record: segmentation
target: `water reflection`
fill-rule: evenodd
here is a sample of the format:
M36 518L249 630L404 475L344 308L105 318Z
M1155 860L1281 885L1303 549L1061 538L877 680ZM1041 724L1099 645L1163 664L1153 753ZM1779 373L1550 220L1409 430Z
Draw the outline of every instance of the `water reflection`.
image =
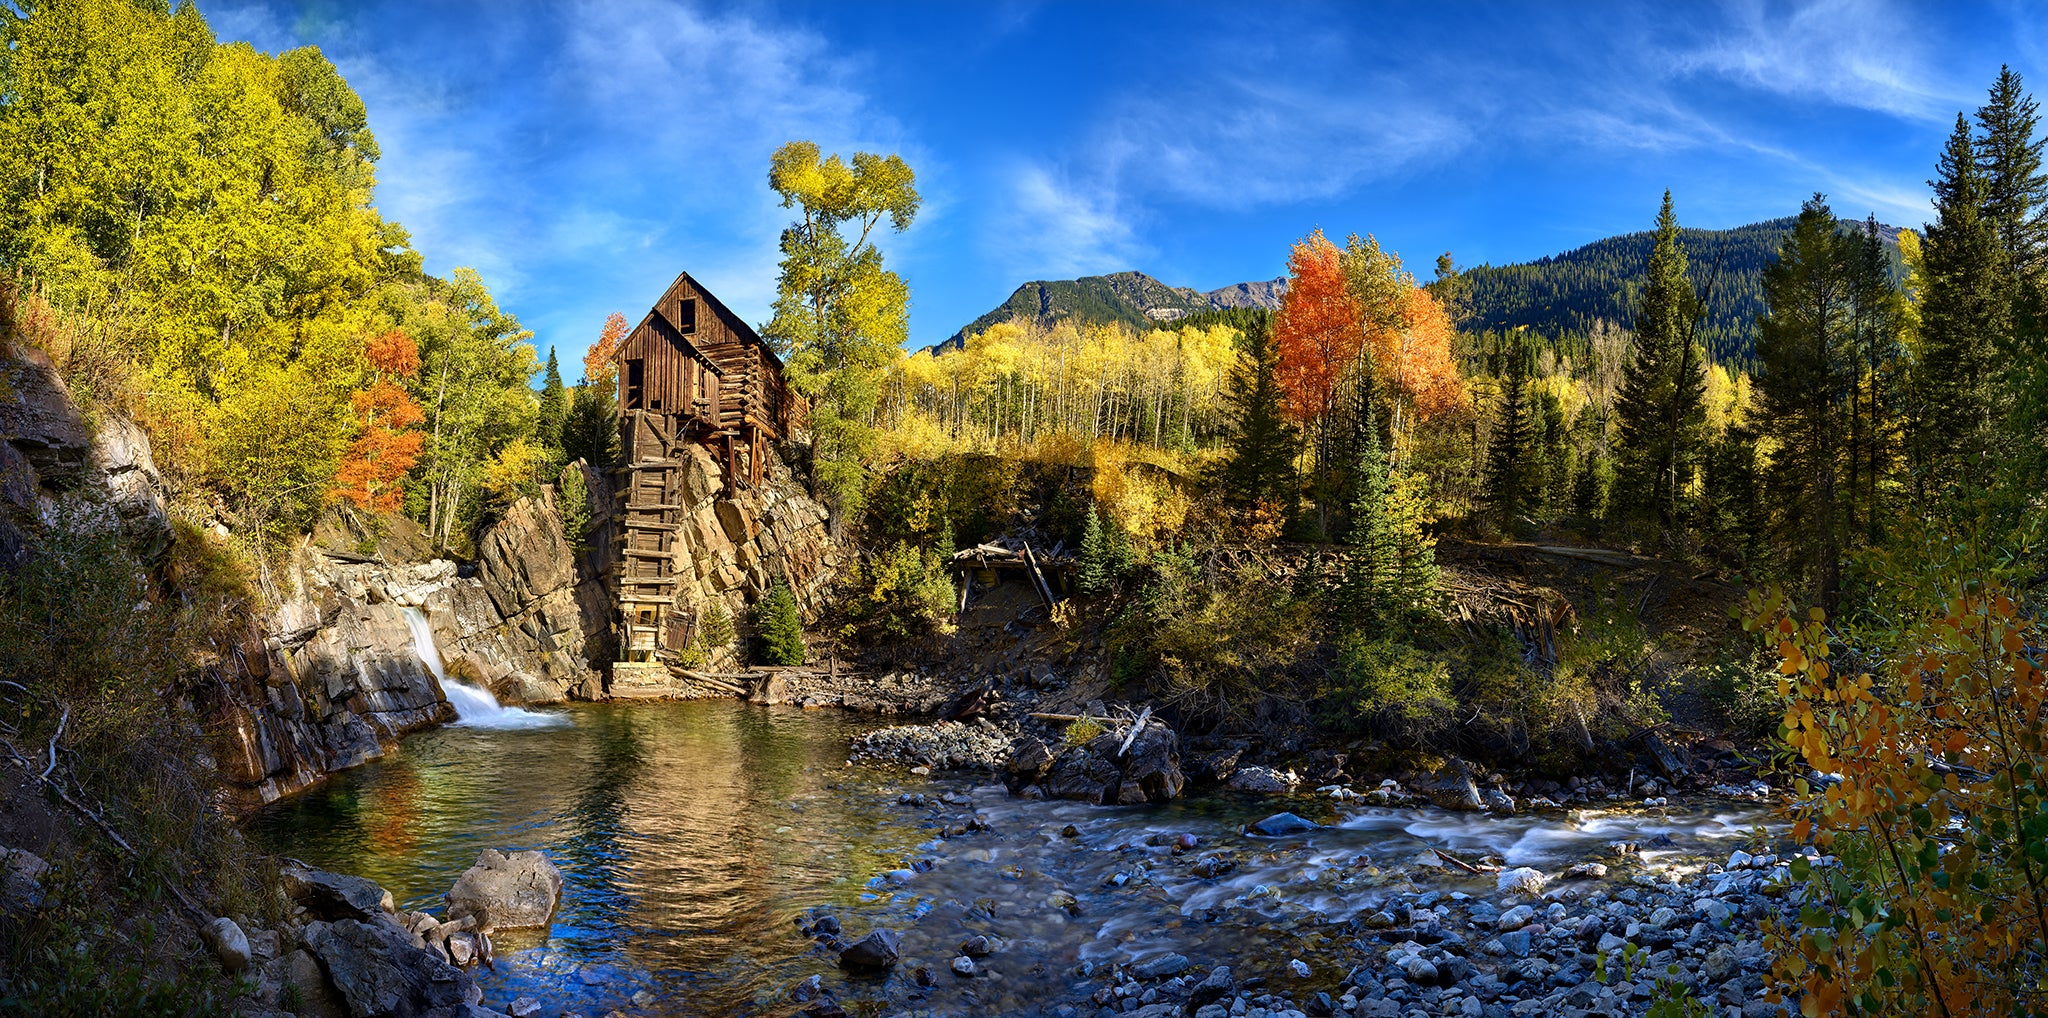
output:
M843 767L848 739L879 720L716 701L685 704L575 707L561 728L501 730L450 727L410 738L399 752L252 818L251 834L271 851L378 880L407 907L441 909L443 893L484 848L547 850L565 873L563 903L551 931L500 938L497 969L478 973L490 1004L532 994L553 1014L709 1015L793 1012L782 991L812 973L842 996L887 998L889 1009L991 1015L1046 1013L1093 990L1074 970L1078 962L1127 963L1170 951L1287 983L1290 957L1340 975L1358 954L1339 924L1418 887L1491 893L1491 879L1411 866L1426 845L1553 868L1602 853L1606 840L1672 838L1670 850L1721 851L1756 814L1492 818L1428 810L1338 809L1326 800L1211 796L1155 807L1120 809L1020 800L965 778L907 779L899 772ZM901 931L904 964L885 980L850 980L833 967L834 955L799 936L792 918L820 905L839 913L849 939L881 926ZM1290 838L1240 835L1242 825L1283 808L1334 826ZM954 980L946 966L963 938L977 933L1002 941L974 980ZM979 813L991 828L946 839L938 832ZM1200 850L1176 857L1170 844L1183 831L1200 837ZM917 989L910 975L920 965L942 974L937 988ZM1231 865L1206 876L1192 863L1213 852ZM903 805L906 790L929 798Z

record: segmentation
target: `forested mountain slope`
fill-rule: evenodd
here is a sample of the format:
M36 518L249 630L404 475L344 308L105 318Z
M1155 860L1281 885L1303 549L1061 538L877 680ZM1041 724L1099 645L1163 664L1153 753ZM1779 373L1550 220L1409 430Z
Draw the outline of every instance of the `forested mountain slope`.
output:
M1120 322L1141 329L1157 322L1177 320L1185 315L1210 310L1241 307L1277 308L1286 283L1281 279L1237 284L1204 293L1191 288L1170 286L1142 272L1128 271L1071 280L1033 281L1019 286L1003 304L982 315L940 345L940 349L960 347L967 335L977 334L992 325L1015 319L1030 319L1048 325L1057 319L1070 318L1090 323Z

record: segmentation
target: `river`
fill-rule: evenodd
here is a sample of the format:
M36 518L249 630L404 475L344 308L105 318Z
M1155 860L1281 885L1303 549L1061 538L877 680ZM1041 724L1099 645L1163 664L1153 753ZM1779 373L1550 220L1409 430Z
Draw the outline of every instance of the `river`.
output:
M500 933L495 969L476 971L488 1005L503 1007L518 995L541 999L548 1014L710 1015L794 1013L789 987L815 974L857 1015L861 1001L881 1010L960 1014L1062 1013L1098 985L1077 973L1172 953L1293 984L1334 984L1359 957L1350 935L1359 919L1404 893L1491 894L1491 880L1417 863L1425 846L1555 870L1602 854L1612 840L1641 841L1650 853L1719 855L1750 837L1761 813L1727 806L1656 813L1500 817L1337 804L1322 798L1202 796L1168 806L1118 809L1013 799L986 777L917 777L895 769L844 766L850 739L884 721L844 713L706 701L549 709L543 722L503 727L452 726L409 737L396 752L256 814L246 828L263 849L383 883L405 908L441 910L443 893L484 848L547 850L566 877L561 906L550 932ZM822 910L836 914L849 941L876 927L901 931L904 962L888 979L850 977L835 969L836 954L802 935L797 920ZM1267 838L1239 834L1241 826L1284 808L1330 826L1298 836ZM973 979L948 971L962 939L978 933L998 940ZM1208 854L1230 862L1229 872L1202 877L1194 861ZM937 986L921 989L911 974L922 965L937 975ZM942 835L979 815L988 829ZM1201 844L1183 855L1171 843L1185 833ZM1293 974L1292 959L1310 965L1306 980Z

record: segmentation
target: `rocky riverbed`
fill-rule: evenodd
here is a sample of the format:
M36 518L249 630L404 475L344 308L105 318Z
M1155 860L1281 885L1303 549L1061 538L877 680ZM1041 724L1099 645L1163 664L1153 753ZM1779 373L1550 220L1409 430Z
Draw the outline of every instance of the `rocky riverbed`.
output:
M1734 854L1777 849L1760 804L1712 795L1598 800L1573 810L1519 800L1514 813L1440 809L1406 785L1363 780L1265 795L1216 790L1212 783L1175 800L1124 807L1012 794L1010 771L930 769L933 751L981 746L989 725L945 726L928 745L840 713L709 703L571 708L569 725L538 730L436 732L409 740L404 751L259 818L259 839L292 844L318 865L371 876L395 892L401 912L433 906L482 847L540 849L563 873L561 909L547 929L499 936L495 968L474 973L489 1005L531 997L548 1016L818 1013L1147 1015L1643 1013L1658 998L1657 978L1678 978L1718 1014L1763 1012L1758 919L1783 905L1784 859ZM922 754L879 766L848 765L856 747L909 747Z

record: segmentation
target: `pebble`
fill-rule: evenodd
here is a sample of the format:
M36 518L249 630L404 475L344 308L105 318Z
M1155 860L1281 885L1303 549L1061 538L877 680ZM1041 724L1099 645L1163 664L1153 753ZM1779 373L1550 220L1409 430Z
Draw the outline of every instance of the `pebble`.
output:
M958 976L970 978L977 974L977 966L973 959L963 954L952 959L950 966L953 972Z

